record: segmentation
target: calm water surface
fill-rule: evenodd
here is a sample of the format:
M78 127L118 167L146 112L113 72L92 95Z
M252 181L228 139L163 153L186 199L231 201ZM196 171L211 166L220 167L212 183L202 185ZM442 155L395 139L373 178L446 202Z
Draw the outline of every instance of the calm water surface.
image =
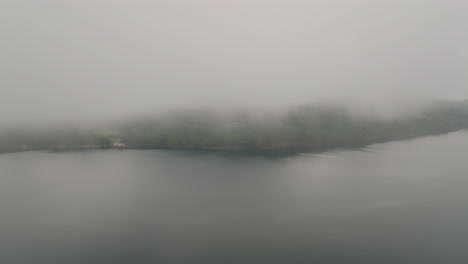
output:
M104 264L123 263L168 263L241 263L245 264L280 263L360 264L397 263L468 263L468 132L456 132L448 135L375 145L359 150L334 151L318 154L302 154L286 157L228 156L217 153L153 150L113 150L62 152L26 152L0 155L0 263L37 264L100 263Z

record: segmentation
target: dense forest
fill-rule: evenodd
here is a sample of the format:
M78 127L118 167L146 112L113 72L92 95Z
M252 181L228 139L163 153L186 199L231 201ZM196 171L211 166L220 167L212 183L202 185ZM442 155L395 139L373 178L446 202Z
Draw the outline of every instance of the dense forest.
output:
M225 113L207 110L177 111L156 115L130 118L116 122L94 125L69 125L33 127L29 126L4 128L0 130L0 149L19 149L92 148L109 148L116 142L123 142L129 147L222 149L226 150L245 149L306 149L360 146L378 142L451 132L468 127L468 101L433 103L410 115L391 118L385 118L372 115L355 114L342 107L307 104L291 108L284 113L256 113L241 111Z

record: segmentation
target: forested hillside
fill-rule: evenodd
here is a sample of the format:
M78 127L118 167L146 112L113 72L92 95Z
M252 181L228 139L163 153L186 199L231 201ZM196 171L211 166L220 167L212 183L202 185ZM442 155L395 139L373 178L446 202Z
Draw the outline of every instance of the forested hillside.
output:
M396 118L383 118L372 115L358 115L338 106L303 105L291 108L286 113L254 113L243 111L224 113L209 110L177 111L151 116L123 120L104 125L86 126L56 126L37 128L3 128L0 132L0 147L5 148L24 148L109 147L116 141L124 142L130 147L191 148L217 149L294 149L358 146L377 142L450 132L468 127L468 102L440 102L434 103L413 114Z

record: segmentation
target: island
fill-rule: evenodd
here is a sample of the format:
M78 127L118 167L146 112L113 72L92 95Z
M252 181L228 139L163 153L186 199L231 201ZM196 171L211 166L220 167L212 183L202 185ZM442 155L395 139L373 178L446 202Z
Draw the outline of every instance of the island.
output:
M468 101L438 101L430 104L410 114L393 117L383 117L371 114L358 114L338 105L326 105L308 104L292 107L283 112L261 112L237 111L225 112L207 109L198 109L187 111L170 111L163 113L133 117L116 121L91 124L70 124L35 126L25 125L0 128L0 152L6 152L41 149L58 150L56 149L139 148L201 149L232 151L237 150L318 150L336 148L358 147L381 142L411 138L422 136L442 134L468 128Z

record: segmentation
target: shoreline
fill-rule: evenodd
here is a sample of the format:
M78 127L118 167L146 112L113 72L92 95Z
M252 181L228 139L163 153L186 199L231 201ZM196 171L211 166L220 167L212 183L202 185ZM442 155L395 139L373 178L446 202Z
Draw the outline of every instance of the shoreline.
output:
M436 133L411 136L389 138L351 144L343 144L303 145L298 144L294 145L270 147L251 147L229 146L197 146L193 145L177 146L178 145L169 146L154 144L143 144L141 145L135 144L124 147L120 147L93 145L51 145L29 146L25 145L19 146L0 146L0 154L34 151L62 151L107 149L124 150L151 150L155 149L168 150L191 150L218 151L235 153L233 152L282 152L297 153L306 151L313 152L323 152L335 149L341 149L360 148L375 144L397 141L403 141L422 137L433 136L438 136L465 130L464 128L456 130L440 133Z

